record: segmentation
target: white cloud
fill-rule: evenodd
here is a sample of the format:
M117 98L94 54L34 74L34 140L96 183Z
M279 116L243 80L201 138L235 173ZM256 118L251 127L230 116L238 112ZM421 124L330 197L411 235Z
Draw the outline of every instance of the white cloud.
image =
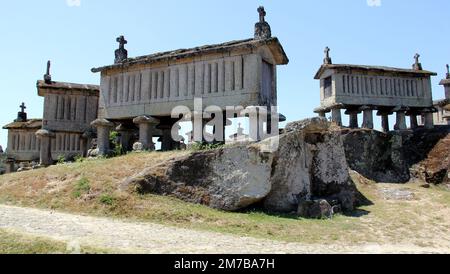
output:
M370 7L380 7L382 3L381 4L381 0L367 0L367 5Z
M81 3L81 0L66 0L66 4L70 7L80 7Z

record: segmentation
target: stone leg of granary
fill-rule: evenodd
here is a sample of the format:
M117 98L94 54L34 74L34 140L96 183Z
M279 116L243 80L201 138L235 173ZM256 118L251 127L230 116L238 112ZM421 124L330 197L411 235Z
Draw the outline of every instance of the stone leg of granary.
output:
M362 126L363 128L372 129L374 128L373 117L373 112L372 108L366 106L361 109L363 112L363 122Z
M139 117L134 118L133 123L137 124L139 128L139 141L142 145L144 150L148 150L152 151L155 150L155 145L153 142L153 135L155 126L160 122L159 120L152 117L144 116L139 116ZM132 136L131 134L130 139Z
M178 122L178 119L174 119L169 117L165 117L161 119L160 120L160 124L156 127L162 131L161 144L161 150L164 151L170 151L178 148L180 143L176 141L173 140L172 135L172 129L176 122Z
M418 126L418 122L417 115L413 114L411 114L410 117L410 128L412 129L416 129Z
M386 133L390 131L389 120L389 115L386 113L381 115L382 131Z
M331 110L331 114L332 122L336 123L338 126L342 126L342 120L341 109L339 108L334 108Z
M51 151L51 140L55 135L54 133L45 129L42 129L36 132L36 136L40 141L40 165L43 166L48 166L53 164L53 161Z
M349 127L352 128L357 128L359 127L358 118L358 114L361 112L357 109L347 109L345 113L345 114L349 115Z
M404 110L400 110L396 112L396 125L394 127L395 130L406 130L407 128L406 119L406 115Z
M4 163L5 165L5 172L6 174L15 172L15 160L11 158L7 158Z
M132 146L133 146L132 140L134 132L134 129L131 127L127 126L124 124L120 124L116 129L119 135L119 141L123 151L125 152L130 151L132 150Z
M432 129L434 128L434 124L433 113L431 112L427 112L425 113L424 114L424 118L425 120L424 125L425 129Z
M253 141L260 141L263 133L263 122L260 115L260 111L259 107L252 106L254 107L249 107L245 110L247 110L247 115L245 115L249 117L249 127L250 139Z
M109 154L110 152L110 141L109 139L111 130L114 126L115 125L111 122L105 119L97 119L90 124L97 129L97 139L98 155L101 156L105 156Z

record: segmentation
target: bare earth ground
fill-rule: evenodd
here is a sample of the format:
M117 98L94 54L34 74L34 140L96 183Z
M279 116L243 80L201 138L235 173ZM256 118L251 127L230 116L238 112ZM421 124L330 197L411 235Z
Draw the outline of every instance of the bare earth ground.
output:
M108 249L117 252L146 253L251 253L393 253L442 253L449 252L449 249L424 248L413 245L362 245L354 246L290 243L286 242L265 240L248 237L239 237L217 233L205 232L176 228L150 223L127 222L105 218L92 217L59 213L50 211L7 206L0 206L0 228L19 233L48 238L69 243Z
M352 177L358 188L373 204L362 207L352 216L337 216L331 220L303 220L293 215L273 215L260 211L238 212L232 213L215 210L204 206L186 203L175 198L152 195L140 195L118 191L118 183L146 167L160 163L169 158L181 155L187 152L155 153L133 154L111 159L99 159L0 176L0 235L11 234L10 238L32 239L38 236L66 244L74 242L95 251L107 249L113 252L154 253L450 253L450 191L442 187L421 188L421 181L404 184L377 184L352 171ZM4 252L0 240L0 253Z

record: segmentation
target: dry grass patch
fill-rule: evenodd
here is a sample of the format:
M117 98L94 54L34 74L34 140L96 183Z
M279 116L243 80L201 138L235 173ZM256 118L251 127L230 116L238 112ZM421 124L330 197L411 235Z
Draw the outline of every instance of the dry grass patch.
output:
M150 153L132 154L112 159L100 159L65 165L56 166L45 169L0 176L0 203L42 208L55 209L68 212L117 217L127 219L145 221L186 228L236 234L237 235L306 243L350 245L365 244L400 244L404 243L422 246L450 248L450 219L446 217L450 215L450 192L438 188L424 189L417 184L397 185L377 184L354 173L354 179L360 191L375 204L364 207L353 216L338 216L330 220L310 220L300 219L292 215L273 215L259 211L236 213L223 212L199 205L186 203L175 198L152 195L139 195L118 191L118 184L124 179L139 172L144 168L163 163L167 159L185 155L190 152L171 152L169 153ZM382 189L406 189L414 193L415 199L406 201L386 200Z

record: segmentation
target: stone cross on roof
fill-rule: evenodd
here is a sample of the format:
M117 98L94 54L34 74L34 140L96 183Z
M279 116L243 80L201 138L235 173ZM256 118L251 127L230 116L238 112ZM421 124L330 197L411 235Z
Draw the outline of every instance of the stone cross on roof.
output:
M47 63L46 74L44 76L44 80L46 84L51 84L52 82L52 80L50 72L51 65L51 61L49 60Z
M24 113L26 108L24 101L23 103L22 101L22 103L19 107L21 108L21 112Z
M257 10L259 14L259 19L260 23L266 22L265 21L266 12L263 6L260 6Z
M124 37L123 35L119 37L115 40L119 43L119 48L124 48L124 47L128 42Z
M15 122L26 122L27 120L27 115L25 111L26 107L24 102L22 102L22 104L18 107L22 110L19 112L18 111L17 120L16 118Z
M324 64L332 64L332 59L331 59L329 54L330 50L331 49L327 46L324 51L325 55L324 62Z
M450 79L450 68L448 63L446 66L447 71L446 74L446 79Z
M115 52L115 64L120 63L124 61L128 58L128 53L126 49L125 50L125 45L129 42L123 37L125 36L121 35L116 40L119 44L119 50L118 48Z
M416 70L422 70L422 65L419 60L419 59L421 56L420 54L416 53L414 57L415 61L414 66L413 64L413 69Z
M259 14L259 22L255 24L255 39L267 39L271 38L271 30L270 26L265 20L266 12L263 6L260 6L257 10Z

